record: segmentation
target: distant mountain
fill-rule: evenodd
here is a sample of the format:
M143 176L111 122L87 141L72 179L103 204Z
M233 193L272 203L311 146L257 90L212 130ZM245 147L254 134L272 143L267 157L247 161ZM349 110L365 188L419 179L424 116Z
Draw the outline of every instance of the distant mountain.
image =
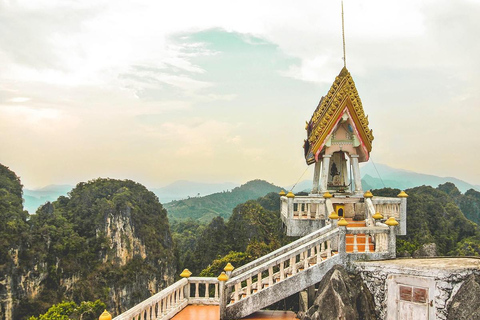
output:
M230 191L221 192L202 197L195 197L188 199L173 201L163 205L167 209L169 219L174 220L184 220L190 218L203 222L209 222L215 217L220 216L227 219L232 214L232 210L239 204L254 199L262 197L271 192L279 192L281 188L262 180L253 180L245 184Z
M49 185L39 189L24 189L23 192L24 203L24 207L30 214L34 214L38 208L44 204L49 201L52 202L56 200L60 196L65 196L75 187L70 185Z
M304 180L300 182L299 182L295 185L290 185L285 187L286 192L287 191L292 190L292 192L296 193L304 191L305 192L310 192L312 188L313 182L313 180ZM292 189L293 187L293 191Z
M451 182L455 184L459 190L463 193L470 189L480 190L478 186L473 185L459 179L451 177L442 177L400 169L393 168L383 164L376 164L375 166L370 162L361 168L362 180L362 185L364 190L371 189L379 189L384 187L388 187L401 189L405 189L423 185L436 187L447 182Z
M221 183L205 183L182 180L179 180L164 187L151 189L157 196L162 204L163 203L194 197L203 196L219 192L228 191L240 185L238 184L229 182ZM59 196L65 196L75 187L70 185L49 185L39 189L24 189L24 207L29 213L34 214L39 207L49 201L52 202L58 199Z
M164 187L151 189L155 193L159 199L161 203L165 203L177 200L185 199L189 198L209 195L215 193L232 190L234 188L239 186L239 184L229 182L221 183L205 183L182 180L178 180Z
M451 182L455 184L459 190L463 193L470 189L480 191L480 185L473 185L459 179L451 177L442 177L414 172L406 170L394 168L383 164L376 164L376 168L371 162L369 162L361 167L362 184L363 190L376 189L380 189L386 187L402 189L402 190L424 185L431 186L435 188L439 185L447 182ZM298 183L293 190L294 194L302 191L310 192L312 187L313 181L311 180L305 180ZM287 191L291 189L293 185L286 187Z

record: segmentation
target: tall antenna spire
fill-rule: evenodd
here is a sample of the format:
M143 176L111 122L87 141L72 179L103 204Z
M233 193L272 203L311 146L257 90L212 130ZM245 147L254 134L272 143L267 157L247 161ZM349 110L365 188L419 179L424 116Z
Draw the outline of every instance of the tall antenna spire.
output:
M346 69L346 57L345 40L344 23L344 15L343 4L343 0L341 1L342 15L342 29L343 47L343 54L344 66Z

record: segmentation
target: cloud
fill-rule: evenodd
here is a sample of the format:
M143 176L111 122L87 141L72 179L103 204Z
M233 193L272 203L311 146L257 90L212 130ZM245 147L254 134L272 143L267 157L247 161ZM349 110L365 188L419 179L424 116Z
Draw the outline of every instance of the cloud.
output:
M7 101L11 102L16 103L21 103L26 102L30 100L30 98L22 97L14 97L16 98L12 98Z
M339 2L304 1L301 5L294 1L177 1L173 2L88 0L82 1L0 1L0 58L3 62L0 77L0 96L2 161L21 161L31 154L45 157L45 163L52 163L68 149L73 165L75 157L91 159L82 171L100 174L105 170L141 171L154 182L184 174L224 175L228 179L281 177L286 184L297 178L296 173L304 170L301 146L304 136L303 125L343 65L340 11ZM480 143L473 129L480 120L476 107L480 102L478 77L480 46L478 36L480 7L477 1L345 1L345 25L348 67L353 76L376 136L373 158L387 159L393 167L407 163L439 173L456 168L450 175L470 177L470 172L479 170L455 163L427 160L429 153L441 158L446 147L460 146L458 159L478 157L465 151ZM54 168L29 171L47 181ZM60 178L71 173L65 168L53 175ZM54 138L75 143L53 143ZM14 149L21 144L23 155ZM161 159L162 166L156 167L156 159ZM425 160L415 156L415 152L424 155ZM106 158L98 159L99 149ZM286 164L294 169L285 171Z

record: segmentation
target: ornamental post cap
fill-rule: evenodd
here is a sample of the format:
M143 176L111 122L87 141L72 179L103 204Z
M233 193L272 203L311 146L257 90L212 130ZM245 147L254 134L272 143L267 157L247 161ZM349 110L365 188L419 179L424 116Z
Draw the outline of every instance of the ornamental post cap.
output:
M407 198L408 196L408 194L404 193L406 192L402 190L397 196L398 197L403 198Z
M287 195L286 194L287 198L294 198L295 196L295 194L290 191L289 191Z
M184 269L180 275L181 277L186 278L190 277L192 274L188 269Z
M334 212L331 212L329 216L328 215L329 219L334 220L338 219L339 217L337 213L335 212L337 211L332 211Z
M112 317L110 313L106 310L99 316L99 320L112 320Z
M366 191L364 194L364 198L372 198L373 196L373 195L370 190Z
M227 263L227 264L224 269L225 272L232 271L235 269L233 265L231 263Z
M286 194L284 190L281 190L279 193L280 196L285 196Z
M385 224L387 224L389 226L397 226L399 224L395 219L394 217L392 217L388 218L385 222Z
M381 213L377 212L372 216L373 219L378 220L383 219L383 215Z
M340 226L345 226L345 228L348 224L348 223L343 217L338 221L337 225Z
M227 281L229 278L226 274L225 272L222 272L218 277L217 279L220 281Z
M328 191L324 193L323 196L323 197L327 199L328 198L332 198L333 197L332 193L331 195Z

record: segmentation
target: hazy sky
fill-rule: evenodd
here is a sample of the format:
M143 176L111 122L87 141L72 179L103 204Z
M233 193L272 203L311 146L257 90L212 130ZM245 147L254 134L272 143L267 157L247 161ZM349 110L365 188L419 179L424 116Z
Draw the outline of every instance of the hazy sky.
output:
M280 185L293 184L307 168L303 156L304 125L342 67L342 51L340 1L106 1L0 0L0 162L15 171L27 188L66 183L72 184L98 177L129 178L156 188L181 179L210 182L230 181L241 183L258 177ZM347 66L354 79L375 136L371 158L376 162L419 172L459 178L480 185L480 134L476 131L480 123L480 1L466 0L405 1L345 0ZM311 171L302 178L311 179Z

